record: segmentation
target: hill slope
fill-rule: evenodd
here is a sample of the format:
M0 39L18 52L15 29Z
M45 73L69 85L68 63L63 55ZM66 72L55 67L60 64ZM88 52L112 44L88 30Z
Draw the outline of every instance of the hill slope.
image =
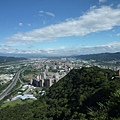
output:
M116 60L120 60L120 52L116 52L118 53L103 53L97 54L83 55L76 56L74 57L86 60L90 60L90 59L98 61L109 61Z
M13 61L26 60L26 58L20 57L10 57L0 56L0 63L13 62Z
M106 70L95 67L90 67L92 68L84 68L77 70L73 70L66 76L57 83L52 86L48 91L46 95L41 97L36 101L32 103L27 103L23 105L18 105L14 107L8 107L0 110L0 115L2 119L3 120L7 120L7 119L9 115L9 120L19 120L23 119L28 120L32 120L36 119L43 120L116 120L120 118L120 79L118 78L110 79L117 74L110 70Z
M117 82L117 79L113 81L111 78L114 74L113 71L100 69L96 67L91 67L93 68L83 68L79 70L73 70L64 78L57 84L51 87L47 96L48 96L48 104L50 104L50 111L54 111L53 114L53 116L54 120L56 119L63 120L61 119L71 120L75 119L75 120L92 118L96 118L99 116L104 117L104 119L110 118L110 115L113 117L116 116L117 113L111 114L111 112L110 111L105 111L104 107L107 109L108 106L105 105L112 100L112 97L110 96L114 96L114 92L118 89L119 91L120 87L120 83L119 79ZM110 108L108 109L112 110L112 108ZM110 112L110 114L109 113L107 112ZM106 116L105 114L106 112Z

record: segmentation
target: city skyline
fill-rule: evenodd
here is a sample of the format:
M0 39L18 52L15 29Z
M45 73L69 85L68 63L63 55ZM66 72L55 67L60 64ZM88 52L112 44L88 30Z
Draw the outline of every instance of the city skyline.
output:
M23 54L29 54L54 55L73 55L92 54L96 53L115 52L120 52L120 4L119 0L75 0L77 1L69 0L50 0L52 1L46 0L15 0L10 1L6 0L1 0L0 9L1 16L0 17L0 29L1 33L0 40L0 53Z

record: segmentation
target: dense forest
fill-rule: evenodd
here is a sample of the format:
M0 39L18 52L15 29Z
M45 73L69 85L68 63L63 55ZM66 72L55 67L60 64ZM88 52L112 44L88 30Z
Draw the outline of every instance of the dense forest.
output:
M9 106L5 108L1 108L0 111L0 120L53 120L120 120L120 79L114 71L110 70L102 69L97 67L93 67L87 68L84 67L80 69L74 69L57 83L50 87L49 89L44 96L39 96L37 100L32 103L28 103L21 105L16 105L15 107L11 107Z
M13 61L26 60L26 58L18 57L10 57L0 56L0 63L13 62Z
M75 56L73 57L78 58L86 60L90 60L103 61L109 61L116 60L120 60L120 52L116 52L118 53L104 53L96 54L82 55Z

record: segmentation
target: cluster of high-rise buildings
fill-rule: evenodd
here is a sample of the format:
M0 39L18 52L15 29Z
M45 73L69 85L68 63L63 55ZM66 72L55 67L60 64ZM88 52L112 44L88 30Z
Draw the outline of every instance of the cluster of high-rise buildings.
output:
M97 66L101 68L110 69L115 70L113 71L119 71L116 73L120 76L120 71L117 70L119 70L120 69L119 67L115 67L114 65L108 67L107 65L102 65L92 60L90 61L86 61L74 58L63 58L59 59L41 59L35 62L34 63L32 66L35 70L36 69L40 70L40 74L36 75L32 80L31 78L30 84L34 86L41 87L46 87L50 86L55 83L57 82L68 73L69 73L70 70L74 68L74 69L78 69L84 66L87 67L93 66Z
M64 59L61 59L57 60L46 60L37 62L31 66L35 69L37 69L41 72L33 78L31 79L30 84L37 87L48 87L57 82L63 77L72 69L73 69L74 66L75 68L75 63L73 61Z
M54 78L56 77L51 78L47 78L46 76L46 72L41 72L40 74L31 79L30 84L37 87L48 87L52 85L54 83L58 82L59 78Z

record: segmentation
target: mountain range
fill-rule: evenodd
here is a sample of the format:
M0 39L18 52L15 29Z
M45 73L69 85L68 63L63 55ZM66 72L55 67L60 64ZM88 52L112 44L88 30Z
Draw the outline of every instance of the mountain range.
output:
M74 55L70 56L64 55L66 56L58 56L60 55L56 56L48 55L50 56L46 55L38 54L4 54L0 53L0 56L4 56L7 57L5 56L10 57L17 57L21 58L19 57L24 58L22 57L27 58L55 58L53 57L57 58L66 57L71 57L80 59L89 60L104 61L105 61L120 60L120 52L115 52L117 53L103 53L93 54L79 55Z
M73 57L86 60L90 60L103 61L107 61L120 60L120 52L115 52L117 53L105 53L93 54L85 55L81 55L73 56Z

